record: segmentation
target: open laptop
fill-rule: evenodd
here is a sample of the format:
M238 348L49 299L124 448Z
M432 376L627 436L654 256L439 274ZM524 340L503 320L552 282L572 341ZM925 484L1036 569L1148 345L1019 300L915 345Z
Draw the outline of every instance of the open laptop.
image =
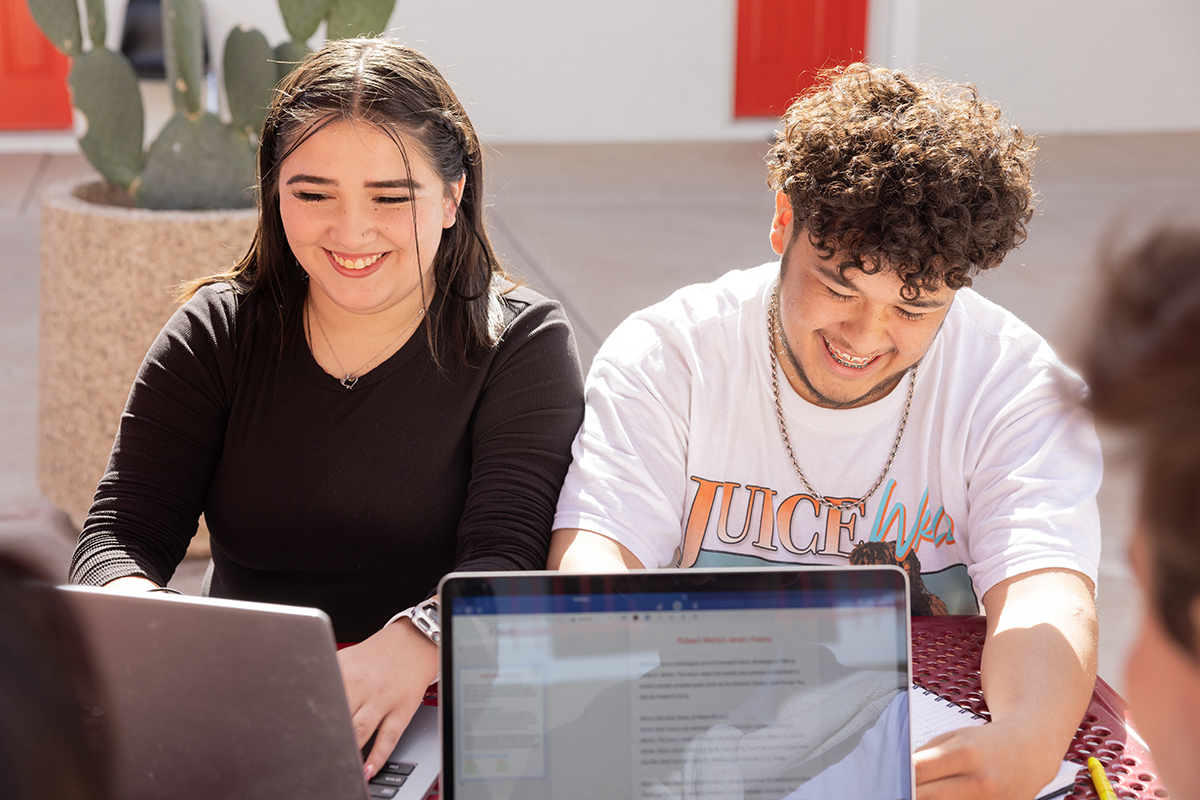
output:
M436 708L423 705L382 772L367 786L335 655L335 642L329 618L317 609L158 594L126 595L93 588L59 587L84 628L107 701L97 714L114 751L117 795L125 800L243 798L338 800L374 797L421 800L435 784L440 770Z
M442 796L448 800L487 798L584 798L800 800L834 797L897 799L914 796L908 706L911 681L910 618L906 573L894 566L866 567L641 571L617 575L570 575L559 573L453 574L440 583L443 640L441 651Z

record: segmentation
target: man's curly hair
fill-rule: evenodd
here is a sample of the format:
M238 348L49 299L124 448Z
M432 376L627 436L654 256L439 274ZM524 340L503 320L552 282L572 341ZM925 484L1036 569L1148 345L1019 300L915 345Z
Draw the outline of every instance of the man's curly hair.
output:
M914 300L922 291L969 286L975 273L997 266L1011 249L1024 242L1036 199L1030 180L1036 145L1019 127L1005 125L998 107L979 98L975 87L914 78L885 68L859 63L824 73L818 85L797 100L784 116L784 127L767 157L770 187L786 193L793 209L795 235L803 228L822 258L839 257L838 270L858 269L869 274L886 268L895 270L904 282L902 296Z

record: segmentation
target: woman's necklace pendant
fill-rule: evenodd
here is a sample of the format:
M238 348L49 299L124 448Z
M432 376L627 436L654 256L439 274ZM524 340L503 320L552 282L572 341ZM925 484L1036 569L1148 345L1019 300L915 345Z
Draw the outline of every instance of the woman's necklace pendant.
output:
M311 313L310 308L310 298L306 297L304 309L305 319L305 334L309 344L310 352L315 352L312 345L311 328L309 324L309 318L314 319L329 351L338 367L345 372L345 376L337 381L347 390L353 389L360 377L345 370L324 329L319 316ZM403 336L412 330L425 314L425 308L421 307L406 328L394 337L389 344L379 351L363 365L362 369L366 370L393 345Z

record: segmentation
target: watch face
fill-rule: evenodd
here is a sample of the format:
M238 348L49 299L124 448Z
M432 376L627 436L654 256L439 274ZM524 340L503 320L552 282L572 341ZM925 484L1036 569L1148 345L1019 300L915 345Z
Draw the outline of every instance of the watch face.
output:
M415 626L427 637L436 644L440 643L441 633L438 604L436 598L424 602L412 608L410 617Z

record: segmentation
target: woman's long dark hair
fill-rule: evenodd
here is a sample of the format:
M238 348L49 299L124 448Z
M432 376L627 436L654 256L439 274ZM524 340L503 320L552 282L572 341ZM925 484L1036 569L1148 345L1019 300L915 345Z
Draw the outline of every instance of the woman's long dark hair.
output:
M483 223L483 159L478 137L455 94L433 63L418 51L387 39L359 39L333 40L303 61L278 87L263 126L258 155L260 211L259 225L249 251L231 271L205 278L185 288L185 298L206 284L229 280L246 293L260 293L264 309L278 312L284 347L302 335L302 313L307 277L289 247L280 214L279 166L301 144L325 126L346 120L373 125L392 137L408 166L411 156L400 135L416 144L446 187L467 176L454 226L444 229L433 264L435 291L441 302L432 306L427 334L435 361L440 349L466 363L472 351L493 346L499 334L498 300L503 273Z

